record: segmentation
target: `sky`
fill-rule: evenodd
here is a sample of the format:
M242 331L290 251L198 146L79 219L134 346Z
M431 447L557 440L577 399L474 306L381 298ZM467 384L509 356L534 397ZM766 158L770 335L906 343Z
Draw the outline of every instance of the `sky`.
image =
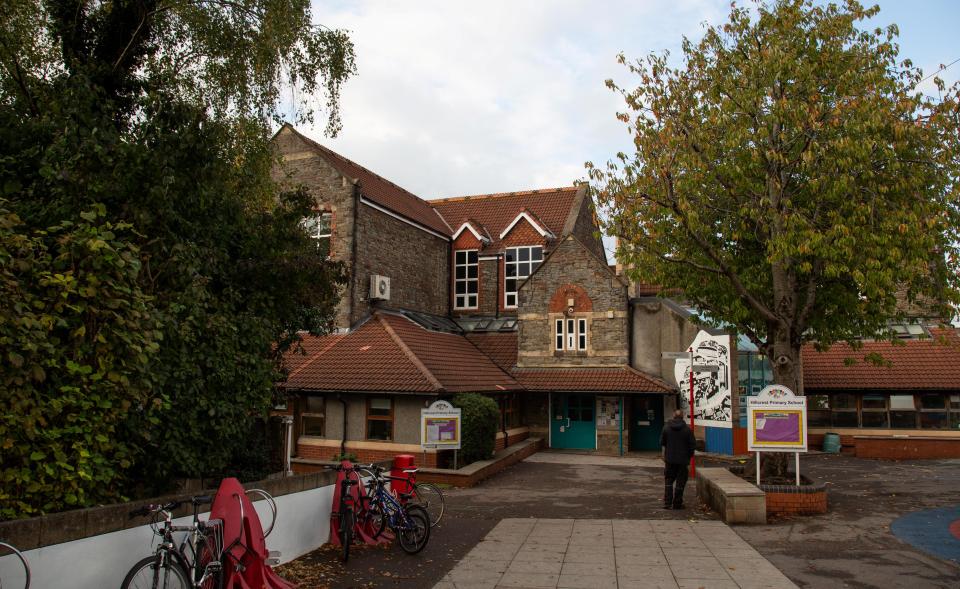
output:
M683 37L700 38L704 22L721 25L729 11L729 0L644 0L622 1L581 0L387 1L313 0L314 22L348 30L355 46L358 72L344 86L341 99L343 129L337 138L324 137L322 120L301 132L425 199L565 186L585 177L584 162L604 163L630 146L630 136L614 114L623 107L620 97L605 87L606 78L628 86L632 77L615 59L621 51L630 59L667 50L677 58ZM954 41L960 26L960 4L952 1L885 1L870 26L899 25L901 58L909 58L927 74L960 57L960 45ZM960 78L960 62L939 74L950 84ZM922 85L923 92L937 94L931 80Z

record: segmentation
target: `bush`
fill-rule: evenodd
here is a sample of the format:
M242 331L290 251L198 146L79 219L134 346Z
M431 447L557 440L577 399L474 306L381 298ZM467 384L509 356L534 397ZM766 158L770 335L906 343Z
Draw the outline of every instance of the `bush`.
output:
M480 460L488 460L494 452L495 438L499 425L500 415L497 403L489 397L474 393L457 394L452 400L452 404L462 410L462 420L461 429L462 443L460 453L460 460L462 466Z

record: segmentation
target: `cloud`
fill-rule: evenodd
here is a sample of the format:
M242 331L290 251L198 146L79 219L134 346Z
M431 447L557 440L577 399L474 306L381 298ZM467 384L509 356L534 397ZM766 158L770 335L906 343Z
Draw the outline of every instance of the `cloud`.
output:
M683 34L698 35L703 20L718 21L728 9L724 1L659 1L595 3L585 2L388 2L314 3L315 21L326 26L349 29L357 50L358 76L347 82L342 95L343 131L336 140L322 137L322 123L302 130L315 139L425 198L567 185L584 176L583 161L604 161L629 145L629 137L614 116L621 100L604 87L604 80L612 77L629 82L626 72L614 59L620 50L633 57L670 48L676 50Z

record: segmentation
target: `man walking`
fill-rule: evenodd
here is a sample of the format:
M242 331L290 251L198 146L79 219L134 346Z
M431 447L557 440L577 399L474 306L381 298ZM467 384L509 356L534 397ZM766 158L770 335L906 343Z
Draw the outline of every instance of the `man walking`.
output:
M664 472L665 480L664 509L682 509L684 489L688 478L688 466L695 452L696 442L694 434L684 420L682 410L675 410L672 419L664 427L661 434L662 457L665 464Z

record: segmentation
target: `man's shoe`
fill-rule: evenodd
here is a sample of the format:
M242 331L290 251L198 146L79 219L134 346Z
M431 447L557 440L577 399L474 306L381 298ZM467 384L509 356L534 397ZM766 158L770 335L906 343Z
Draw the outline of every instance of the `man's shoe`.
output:
M663 509L670 510L675 508L673 506L669 504L665 504L663 507Z
M684 509L684 505L682 504L674 504L672 507L672 509L676 510L680 510Z

